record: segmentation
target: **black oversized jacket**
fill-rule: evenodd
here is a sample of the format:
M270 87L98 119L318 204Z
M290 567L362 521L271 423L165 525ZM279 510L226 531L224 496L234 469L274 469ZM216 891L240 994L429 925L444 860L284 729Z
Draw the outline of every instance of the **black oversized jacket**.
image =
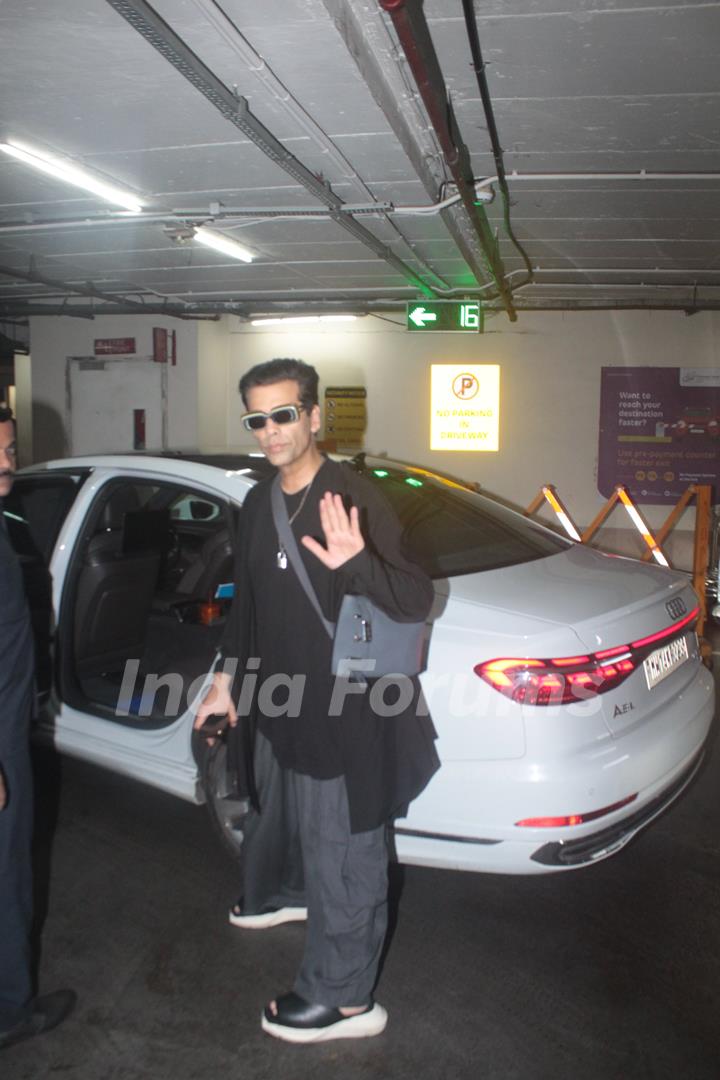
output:
M321 779L344 775L347 785L352 831L372 829L403 812L409 801L422 790L438 766L432 721L424 712L417 679L412 680L412 701L395 716L379 715L371 706L372 679L362 693L339 694L331 670L332 643L290 565L284 570L277 566L278 539L271 514L271 478L261 481L246 497L236 563L235 598L221 646L222 658L239 660L235 687L242 709L269 739L280 765ZM345 592L365 595L399 622L426 618L433 600L432 584L423 571L401 553L401 528L392 508L374 486L347 467L326 459L314 480L312 488L292 526L306 567L326 618L335 621ZM366 548L336 571L329 570L299 542L306 533L322 540L318 506L324 491L338 492L359 509ZM290 517L300 504L302 494L286 497ZM329 715L334 690L340 709ZM250 690L254 685L253 705L249 708ZM393 694L389 691L385 701L392 706Z

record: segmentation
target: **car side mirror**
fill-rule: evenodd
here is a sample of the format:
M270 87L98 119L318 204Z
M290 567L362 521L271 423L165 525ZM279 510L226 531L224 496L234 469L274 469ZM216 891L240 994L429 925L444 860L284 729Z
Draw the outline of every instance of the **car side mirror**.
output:
M210 504L200 500L191 500L189 504L190 512L192 519L198 521L203 520L207 520L213 516L214 507Z

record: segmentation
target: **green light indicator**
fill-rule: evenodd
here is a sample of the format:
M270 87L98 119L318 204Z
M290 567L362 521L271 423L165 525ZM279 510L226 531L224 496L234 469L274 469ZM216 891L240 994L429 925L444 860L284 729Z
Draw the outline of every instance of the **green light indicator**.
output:
M408 314L408 318L417 328L422 329L432 323L437 321L437 314L429 311L422 305L411 308Z
M411 486L416 487L423 487L423 482L413 477L405 477L405 483Z
M446 332L479 333L483 328L483 309L480 300L450 301L424 300L406 304L406 329L413 332Z
M384 478L389 475L388 471L381 469L374 469L373 472L374 475L380 478Z

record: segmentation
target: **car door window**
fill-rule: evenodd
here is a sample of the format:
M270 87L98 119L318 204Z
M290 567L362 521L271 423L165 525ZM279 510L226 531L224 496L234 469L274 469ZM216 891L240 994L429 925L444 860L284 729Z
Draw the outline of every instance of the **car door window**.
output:
M3 510L11 541L19 557L39 558L48 564L61 527L87 474L80 473L60 476L44 475L17 476L9 495L5 497Z

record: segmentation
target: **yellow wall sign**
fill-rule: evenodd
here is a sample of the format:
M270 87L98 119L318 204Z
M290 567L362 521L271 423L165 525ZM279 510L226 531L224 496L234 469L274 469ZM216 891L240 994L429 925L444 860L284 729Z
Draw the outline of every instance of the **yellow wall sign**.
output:
M430 449L435 450L468 451L497 451L499 447L499 396L500 366L491 364L477 365L433 364L431 368L431 436Z
M349 448L349 449L362 447L367 423L366 398L367 392L365 387L330 387L325 390L325 440L334 443L336 447Z

